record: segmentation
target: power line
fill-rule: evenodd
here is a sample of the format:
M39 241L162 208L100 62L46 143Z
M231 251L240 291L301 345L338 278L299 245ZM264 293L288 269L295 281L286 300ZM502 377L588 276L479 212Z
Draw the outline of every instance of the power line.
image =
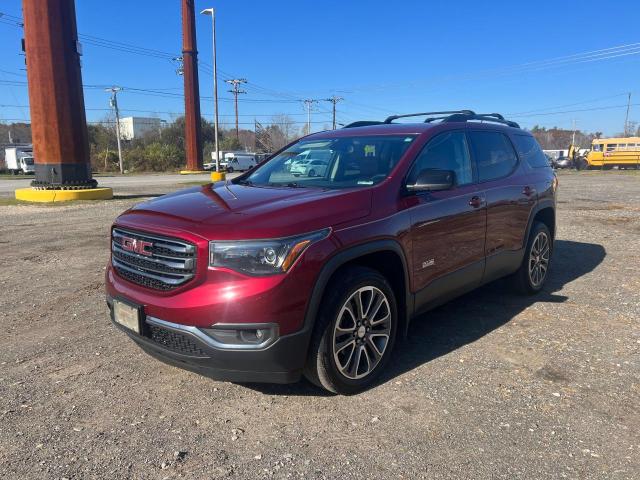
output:
M607 60L624 56L640 54L640 42L628 44L559 57L485 70L463 74L454 74L416 80L406 83L398 83L376 84L351 88L343 88L335 90L353 93L374 90L386 90L404 87L415 87L422 83L431 81L460 80L476 79L490 76L526 73L553 67L561 67L576 64Z

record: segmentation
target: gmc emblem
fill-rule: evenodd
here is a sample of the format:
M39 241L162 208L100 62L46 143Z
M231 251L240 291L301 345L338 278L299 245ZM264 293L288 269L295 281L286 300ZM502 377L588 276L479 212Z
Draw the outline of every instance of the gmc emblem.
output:
M152 253L149 249L153 246L153 243L149 242L128 237L122 237L122 241L121 245L124 250L151 257Z

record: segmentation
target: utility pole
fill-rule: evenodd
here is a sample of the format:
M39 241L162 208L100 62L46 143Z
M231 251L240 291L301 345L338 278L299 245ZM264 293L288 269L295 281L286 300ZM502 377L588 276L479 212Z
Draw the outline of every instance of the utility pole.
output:
M202 154L201 119L199 90L197 50L195 20L194 0L181 0L182 24L182 64L184 83L185 109L185 135L186 173L202 171L203 167Z
M224 80L225 82L233 86L233 87L229 92L234 94L235 106L235 121L236 139L239 140L239 132L238 109L238 94L246 94L247 92L239 89L239 85L243 83L247 83L247 80L243 78L239 79Z
M307 135L311 133L311 112L313 104L317 102L317 100L313 99L304 99L303 102L307 111L307 131L306 133Z
M124 173L123 160L121 145L120 120L117 99L117 93L123 89L119 87L114 86L110 88L104 90L111 93L110 106L114 109L116 121L116 132L118 152L120 173L123 174Z
M627 106L626 113L624 128L624 135L625 137L629 135L628 128L629 122L628 124L629 115L631 100L631 92L629 92L628 95L628 102Z
M572 140L572 144L575 148L575 144L576 126L576 121L574 118L572 121L573 127Z
M199 12L204 15L210 15L212 19L212 36L213 58L213 77L214 99L214 109L215 113L214 122L214 133L216 157L215 164L216 162L216 172L220 172L220 160L219 137L219 126L218 103L217 74L217 64L216 41L215 14L215 9L211 8L207 8Z
M332 127L335 131L336 127L336 104L339 102L344 100L344 98L333 95L332 97L323 100L333 103L332 104Z

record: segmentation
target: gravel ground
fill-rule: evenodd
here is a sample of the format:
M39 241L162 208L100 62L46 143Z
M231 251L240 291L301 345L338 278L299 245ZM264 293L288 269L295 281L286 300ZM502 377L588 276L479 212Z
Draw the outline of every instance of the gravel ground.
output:
M515 297L502 280L436 309L413 323L407 340L396 350L393 365L378 386L354 397L329 396L306 382L287 386L238 385L218 382L165 365L147 356L110 324L104 300L103 275L108 256L108 228L114 216L144 196L170 191L175 185L146 186L142 192L132 186L118 190L118 200L48 207L15 205L0 206L0 290L0 442L0 477L9 479L60 478L243 478L506 478L640 479L640 271L640 175L611 172L560 172L559 232L551 275L544 292L532 298Z

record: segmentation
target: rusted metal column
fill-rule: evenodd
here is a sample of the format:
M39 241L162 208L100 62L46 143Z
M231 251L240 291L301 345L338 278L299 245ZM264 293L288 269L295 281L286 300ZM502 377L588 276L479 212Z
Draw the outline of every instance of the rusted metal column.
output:
M32 185L45 188L78 187L91 188L96 186L96 181L91 178L88 137L81 77L80 56L78 50L75 8L74 0L23 0L25 43L32 135L34 150L36 178Z
M203 169L202 155L201 122L198 72L196 38L195 21L194 0L182 0L182 4L183 64L185 107L185 136L186 170L191 171L199 171Z

